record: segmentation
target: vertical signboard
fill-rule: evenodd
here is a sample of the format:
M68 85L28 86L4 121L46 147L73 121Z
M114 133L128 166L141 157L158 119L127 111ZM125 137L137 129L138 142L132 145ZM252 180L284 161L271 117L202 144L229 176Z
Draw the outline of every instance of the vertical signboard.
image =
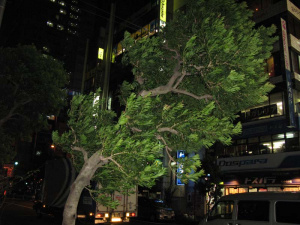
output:
M163 27L166 25L167 17L167 0L160 0L160 26Z
M98 51L98 59L99 59L103 60L104 56L104 49L103 48L99 48Z
M286 22L285 20L281 18L282 39L283 41L284 58L285 64L286 77L287 93L288 106L289 118L289 127L294 127L296 126L295 119L294 106L293 99L293 95L292 84L290 66L289 51L288 42L287 29Z
M178 150L177 153L177 159L184 158L185 158L185 151L183 150ZM183 166L181 163L178 167L177 172L177 174L182 174L183 172ZM178 177L177 175L176 180L176 185L184 185L184 184Z

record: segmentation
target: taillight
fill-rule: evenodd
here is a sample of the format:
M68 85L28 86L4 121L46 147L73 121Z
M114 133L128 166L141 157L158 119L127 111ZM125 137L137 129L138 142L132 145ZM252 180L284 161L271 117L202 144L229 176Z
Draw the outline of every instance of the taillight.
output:
M4 192L4 196L5 196L7 192L6 193L6 189Z
M97 213L99 214L96 214L95 218L96 216L96 218L100 218L104 216L104 214Z
M132 213L127 212L126 215L126 217L135 217L136 215L134 212Z

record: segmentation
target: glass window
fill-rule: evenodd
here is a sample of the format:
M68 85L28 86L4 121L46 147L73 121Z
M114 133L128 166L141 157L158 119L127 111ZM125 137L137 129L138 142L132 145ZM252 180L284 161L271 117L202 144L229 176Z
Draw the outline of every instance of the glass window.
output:
M299 54L295 53L297 52L291 51L291 59L292 67L293 71L299 74L300 73L299 66L299 56L300 58Z
M266 72L268 73L269 77L271 77L275 76L274 65L274 60L273 56L271 57L268 59L267 58Z
M252 154L256 155L259 154L259 150L260 146L259 143L254 143L256 144L249 144L248 147L248 154L250 155L254 155Z
M220 201L222 202L218 202L212 209L208 217L208 220L221 219L232 219L232 215L234 202L232 201Z
M281 201L276 203L276 221L278 222L285 223L300 224L300 216L299 212L300 206L300 202L287 202Z
M269 202L267 201L239 201L238 204L238 220L243 220L262 221L269 221Z
M67 12L63 9L60 9L60 13L65 15L66 13Z
M237 139L237 144L246 144L246 139L239 139L238 141Z
M59 1L58 3L63 6L65 6L66 5L64 1Z
M270 95L270 106L276 105L275 109L274 107L270 107L271 111L270 114L273 115L283 115L283 93L281 92L277 93L275 93Z
M274 141L273 144L273 152L276 153L284 152L285 150L285 140L281 140L277 141Z
M60 30L64 30L64 26L61 25L57 25L57 29Z
M270 142L262 142L259 146L259 154L267 154L272 153L272 143Z
M281 64L281 55L279 50L278 52L276 52L272 53L274 60L274 64L275 76L280 76L282 75Z
M273 140L284 139L285 137L284 133L280 134L278 134L272 135L272 138Z
M247 152L247 145L237 145L237 156L248 155Z
M230 146L225 148L225 152L224 157L236 156L235 155L235 146Z
M46 46L44 46L42 47L43 51L44 51L48 53L50 52L50 49Z
M265 136L261 136L260 139L261 142L267 141L271 141L271 135L267 135Z
M249 192L258 192L257 188L249 188Z
M268 192L272 191L273 192L280 192L283 190L279 187L268 187L267 190Z
M298 133L296 132L287 132L286 134L286 138L289 139L290 138L294 138L298 137Z
M248 141L248 143L254 143L259 142L258 137L252 137L254 138L249 138Z
M299 141L298 137L297 136L294 138L288 138L288 134L289 135L287 132L286 137L287 135L286 143L286 147L285 151L298 151L300 150Z
M53 27L54 26L52 22L51 21L47 21L47 25L50 27Z

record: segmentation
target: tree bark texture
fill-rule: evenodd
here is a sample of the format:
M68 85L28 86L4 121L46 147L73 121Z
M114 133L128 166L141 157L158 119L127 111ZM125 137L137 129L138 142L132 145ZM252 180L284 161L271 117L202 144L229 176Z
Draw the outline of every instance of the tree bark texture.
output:
M106 162L100 155L97 151L86 161L70 188L70 192L64 208L62 225L75 225L77 216L77 208L80 197L82 192L84 188L90 184L90 181L95 173L95 172L99 166L99 164L102 160L105 165Z

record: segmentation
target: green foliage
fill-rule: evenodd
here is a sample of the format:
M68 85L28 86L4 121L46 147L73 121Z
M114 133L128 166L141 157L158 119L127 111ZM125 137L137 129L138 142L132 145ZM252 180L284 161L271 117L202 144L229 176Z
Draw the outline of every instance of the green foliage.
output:
M165 169L156 159L162 157L164 150L170 161L177 161L172 168L174 172L179 168L183 170L179 175L182 181L196 181L205 173L200 168L201 164L198 152L210 147L217 142L227 145L231 143L231 136L241 133L241 124L233 124L239 111L264 101L268 92L273 88L267 81L268 77L264 71L265 61L270 55L272 45L277 38L272 37L275 27L254 29L254 22L250 20L251 14L244 3L237 3L233 0L189 0L185 12L178 12L162 31L157 36L133 40L127 32L123 44L126 50L122 62L131 65L135 80L132 84L126 82L121 89L120 99L125 108L119 118L111 111L101 109L99 101L94 102L94 94L77 96L73 99L69 115L70 119L68 123L70 130L60 137L56 132L53 136L54 141L61 145L63 149L71 154L78 169L80 178L91 177L102 186L96 195L102 202L114 206L114 202L108 202L108 194L116 190L122 192L130 190L136 185L150 186L154 184L155 179L164 174ZM176 159L176 150L185 150L190 156L183 159ZM101 94L97 91L96 96Z
M68 76L61 63L50 56L46 56L41 53L33 46L19 46L15 48L0 48L0 126L0 133L5 135L4 142L0 147L2 152L11 145L15 138L26 138L32 131L36 131L42 128L47 122L47 116L52 115L57 115L59 111L65 104L66 91L63 89L67 82Z
M278 38L273 36L275 30L275 26L255 28L255 23L251 20L252 12L248 10L245 3L237 3L233 0L189 0L185 12L178 11L172 21L168 22L166 27L156 36L133 41L129 33L125 33L123 44L126 50L123 60L125 64L132 64L132 71L136 79L134 86L127 83L123 86L123 91L133 91L142 96L149 96L160 99L153 109L153 119L156 123L159 137L169 153L171 161L175 159L176 150L183 149L188 153L197 152L211 147L214 143L219 142L225 145L230 145L232 135L238 135L241 131L241 124L232 124L237 117L236 114L240 111L265 101L267 95L273 87L268 81L268 76L264 70L267 58L270 57L273 44ZM185 183L189 179L196 180L204 171L194 169L200 166L199 158L187 158L183 161L185 170L182 179ZM190 171L200 171L192 173Z
M163 146L156 138L156 125L154 116L152 110L157 103L159 99L149 97L145 98L131 94L127 100L126 108L119 118L116 118L116 114L109 110L105 110L101 108L101 101L95 99L96 96L100 96L100 89L97 92L86 95L75 96L71 103L71 107L68 113L69 117L68 126L70 130L60 135L56 132L53 133L53 140L57 144L65 151L71 154L75 166L79 173L83 171L83 167L96 153L97 163L93 162L93 167L98 168L93 176L93 180L100 184L101 188L96 191L92 191L94 196L104 204L114 206L114 202L109 201L108 195L116 190L124 193L139 185L150 187L154 184L156 179L164 174L165 170L161 164L155 160L161 157ZM82 153L86 153L88 157L84 160Z

